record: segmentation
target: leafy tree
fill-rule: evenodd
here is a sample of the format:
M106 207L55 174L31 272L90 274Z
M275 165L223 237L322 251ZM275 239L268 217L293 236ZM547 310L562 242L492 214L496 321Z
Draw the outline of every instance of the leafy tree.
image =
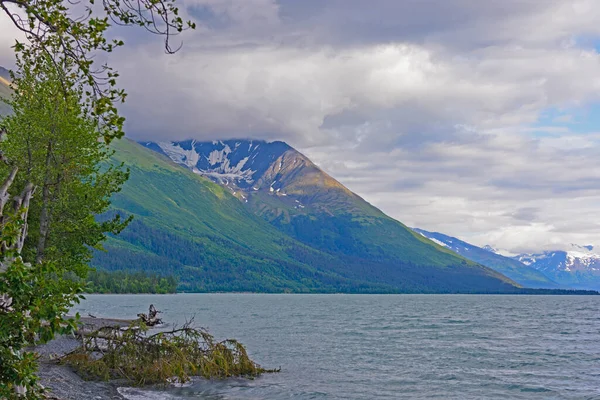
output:
M17 42L15 48L17 53L33 59L42 52L53 58L72 60L74 66L67 75L61 76L65 90L69 91L67 80L81 82L85 89L84 103L99 124L108 127L103 132L107 141L123 136L123 119L118 113L116 103L123 102L126 97L125 91L117 87L118 73L106 63L99 63L96 55L101 52L110 53L125 43L121 39L107 39L107 31L111 25L139 26L154 34L164 36L165 40L165 52L170 53L176 52L180 47L171 47L171 37L189 28L195 28L195 24L182 18L174 0L103 0L97 4L96 0L78 1L50 0L0 0L0 10L6 14L17 29L25 34L30 44Z
M43 389L37 384L35 355L25 350L27 346L37 342L50 340L56 333L68 333L75 327L75 320L64 320L63 315L78 299L80 285L71 280L57 279L62 273L60 266L49 261L35 266L23 262L20 253L25 243L28 228L27 221L28 209L34 189L33 184L26 184L20 194L12 197L9 193L19 168L13 166L0 188L0 253L2 259L0 269L0 399L24 398L37 399L42 395ZM4 207L10 203L13 207Z
M156 34L164 35L166 52L177 51L168 43L171 36L195 25L180 18L174 0L103 0L102 4L71 2L60 0L0 0L0 8L26 36L27 42L16 42L17 70L12 76L15 94L10 101L14 114L1 122L0 131L8 133L0 145L3 152L1 159L8 167L0 167L0 173L6 177L0 191L0 398L40 398L43 391L37 384L35 356L26 348L36 343L48 341L57 333L70 332L75 326L75 320L64 320L64 315L79 298L84 285L91 248L99 248L107 233L117 233L128 223L117 218L98 222L94 216L105 211L111 194L118 191L128 174L109 164L109 141L123 135L123 119L118 113L116 104L125 100L126 93L117 87L118 73L106 64L98 64L96 54L103 52L110 53L124 42L106 38L110 24L139 25ZM13 209L3 215L2 211L11 198L9 188L14 192Z
M127 221L121 221L120 214L102 222L97 221L94 216L104 212L108 208L111 195L118 191L127 178L127 173L109 163L111 152L104 140L99 140L100 133L94 120L81 107L82 89L72 80L60 81L58 74L70 71L73 63L70 59L63 60L63 66L59 71L51 58L43 53L34 61L29 54L22 54L17 65L22 72L15 80L16 92L9 102L15 113L4 119L3 125L8 134L8 139L0 145L5 156L21 171L15 182L17 189L31 182L40 193L31 201L29 217L29 234L22 254L25 261L36 263L47 261L59 263L67 270L82 274L86 271L91 255L90 249L98 247L107 232L118 233ZM67 83L71 90L65 91L62 83Z
M2 219L2 230L7 232L5 242L12 243L15 235L17 246L1 245L4 259L7 266L0 276L0 293L10 304L0 315L2 330L0 341L0 398L21 395L36 398L40 392L35 383L35 361L31 353L24 351L26 346L51 339L55 333L63 333L74 327L74 321L65 321L63 316L78 299L84 285L81 281L86 278L92 248L98 248L106 233L117 233L127 224L117 214L113 219L99 222L94 217L108 208L110 196L118 190L127 177L127 173L116 167L107 164L111 153L102 136L102 130L82 105L83 88L74 81L56 78L59 73L68 76L73 60L63 59L59 70L50 56L42 52L34 60L31 53L21 53L17 64L21 72L15 80L15 94L9 102L15 112L2 121L2 130L8 134L0 145L3 157L8 165L0 168L15 192L29 193L26 204L21 204L27 212L15 209L13 220ZM12 229L13 225L21 227L19 232ZM38 195L31 197L34 188L38 191Z

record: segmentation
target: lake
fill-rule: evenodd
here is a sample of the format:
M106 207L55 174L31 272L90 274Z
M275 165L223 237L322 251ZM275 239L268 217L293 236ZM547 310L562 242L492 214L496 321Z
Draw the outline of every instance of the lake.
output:
M194 315L196 326L205 327L219 339L234 338L245 344L251 357L265 368L281 368L281 373L264 375L256 380L195 381L189 386L159 391L121 388L123 394L130 399L475 399L600 399L600 296L410 295L295 295L261 294L178 294L174 295L91 295L75 309L84 316L90 313L100 317L135 318L137 313L146 312L151 303L163 312L163 320L169 324L181 324Z

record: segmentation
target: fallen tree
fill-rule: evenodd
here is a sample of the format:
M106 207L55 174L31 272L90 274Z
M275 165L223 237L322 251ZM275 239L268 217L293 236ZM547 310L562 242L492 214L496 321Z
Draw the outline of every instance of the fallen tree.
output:
M143 321L138 321L125 329L118 326L107 326L82 335L82 346L61 359L62 363L71 366L84 379L95 380L126 379L131 385L167 384L176 382L185 383L195 376L207 378L218 378L239 377L254 378L264 373L280 371L265 369L250 359L244 346L234 339L218 341L204 329L193 327L191 321L178 328L154 333L150 333Z

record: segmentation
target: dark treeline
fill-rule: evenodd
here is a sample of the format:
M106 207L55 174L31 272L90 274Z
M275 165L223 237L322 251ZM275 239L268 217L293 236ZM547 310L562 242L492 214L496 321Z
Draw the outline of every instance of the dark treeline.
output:
M173 276L166 277L158 275L141 272L134 272L116 271L112 272L102 271L91 271L88 276L88 280L87 293L115 293L119 294L132 293L145 293L160 294L175 293L178 282Z
M597 290L575 289L538 289L524 288L516 291L515 294L538 295L598 295L600 294Z

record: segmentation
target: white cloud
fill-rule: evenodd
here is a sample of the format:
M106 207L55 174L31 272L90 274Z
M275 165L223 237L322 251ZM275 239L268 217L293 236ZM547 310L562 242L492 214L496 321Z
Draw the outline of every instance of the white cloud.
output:
M14 26L14 25L10 19L4 12L0 11L0 66L7 68L13 68L15 60L12 46L14 45L17 38L23 41L23 36Z
M412 151L396 149L374 153L362 153L350 148L333 147L324 149L313 148L307 153L334 176L388 213L409 225L448 233L479 245L492 244L498 247L518 252L553 248L559 243L597 243L600 224L594 217L600 203L600 164L597 160L600 135L571 135L567 145L561 145L561 139L551 138L530 139L513 132L505 132L502 136L488 135L472 140L465 138L455 143L430 143Z
M600 56L593 45L600 36L600 4L595 0L506 0L499 2L464 0L447 1L379 0L376 7L359 0L243 0L182 0L187 12L198 19L198 32L184 34L184 49L174 56L163 55L156 43L138 43L118 52L112 62L119 68L130 97L125 109L129 135L138 139L250 137L285 140L305 151L334 176L374 204L405 223L512 250L534 250L563 241L600 244L600 225L589 217L600 212L600 135L592 132L575 134L569 129L574 111L600 100ZM547 109L570 110L542 126L536 123Z
M581 103L598 97L600 87L600 57L597 53L578 49L542 50L533 51L501 49L494 53L489 49L471 53L471 59L460 60L437 58L435 52L420 46L408 44L386 44L348 49L279 47L271 46L231 48L226 51L206 50L183 52L174 57L156 57L155 50L141 49L128 55L128 60L120 68L130 92L132 109L143 113L156 99L148 96L146 82L153 82L152 89L164 101L179 103L176 110L170 108L150 119L135 118L130 126L133 131L161 135L168 127L177 125L181 135L188 136L194 134L209 137L215 133L228 135L253 134L292 138L298 142L316 142L328 133L321 128L328 118L344 116L337 124L356 126L353 120L377 121L385 110L393 114L407 108L436 117L434 121L417 121L419 125L461 122L482 130L533 122L544 107Z

